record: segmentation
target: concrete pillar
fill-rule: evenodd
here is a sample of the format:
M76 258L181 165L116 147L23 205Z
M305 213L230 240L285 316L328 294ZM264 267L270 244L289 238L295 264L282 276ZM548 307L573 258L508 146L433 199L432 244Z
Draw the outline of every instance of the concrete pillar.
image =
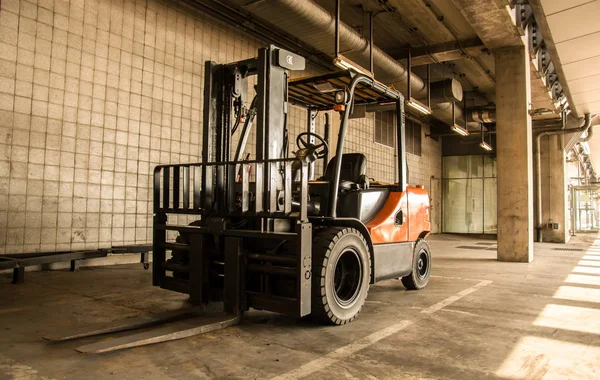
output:
M533 235L534 231L533 200L533 177L532 136L531 119L528 111L531 98L529 53L526 46L499 49L495 51L497 120L496 124L497 132L498 205L498 244L497 257L499 261L522 262L530 262L533 258Z
M561 136L554 135L547 137L542 137L541 145L542 205L542 225L548 225L551 221L555 226L545 228L543 232L543 242L565 243L569 240L568 225L568 203L567 182L566 157L561 140Z

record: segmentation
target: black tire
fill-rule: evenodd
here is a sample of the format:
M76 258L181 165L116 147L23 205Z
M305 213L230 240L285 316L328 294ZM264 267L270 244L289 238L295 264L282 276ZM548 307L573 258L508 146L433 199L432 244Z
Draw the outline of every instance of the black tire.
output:
M312 315L324 322L337 325L342 325L350 322L356 318L363 306L368 293L371 270L371 263L369 249L364 237L358 230L352 228L338 227L331 227L318 232L313 239L312 254Z
M419 239L414 248L412 273L402 278L402 282L405 287L410 290L418 290L424 288L428 283L431 272L431 253L429 245L425 240Z

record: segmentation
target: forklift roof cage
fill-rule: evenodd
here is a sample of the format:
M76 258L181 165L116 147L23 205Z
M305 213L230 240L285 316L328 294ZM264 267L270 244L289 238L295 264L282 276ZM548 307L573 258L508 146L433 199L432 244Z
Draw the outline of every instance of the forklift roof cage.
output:
M403 96L394 89L365 75L356 73L349 71L338 71L331 73L310 77L290 80L288 85L290 101L294 104L307 108L322 110L328 110L332 109L334 105L340 103L336 100L335 96L338 91L347 91L351 101L356 105L389 103L397 101Z
M358 105L379 104L396 104L398 179L398 191L405 191L406 185L406 168L404 159L406 155L405 144L405 127L404 98L401 93L368 76L350 71L339 71L332 73L293 80L288 83L290 100L294 105L302 106L310 110L332 110L337 103L343 105L343 112L338 137L338 142L336 151L334 177L330 187L327 217L336 217L336 212L342 161L337 158L342 157L348 126L348 120L354 106ZM343 92L343 97L339 96Z

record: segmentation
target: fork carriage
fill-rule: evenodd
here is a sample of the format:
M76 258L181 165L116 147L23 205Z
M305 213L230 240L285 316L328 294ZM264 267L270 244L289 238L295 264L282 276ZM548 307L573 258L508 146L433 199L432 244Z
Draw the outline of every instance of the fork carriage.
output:
M294 158L217 163L172 165L162 165L155 168L153 284L167 289L190 294L192 303L198 304L224 300L226 311L233 312L250 307L271 310L290 315L301 316L310 314L310 267L311 225L307 215L308 179L308 166ZM207 185L202 182L202 172L220 175L229 172L228 192L206 190ZM191 225L172 225L167 223L167 214L197 214L202 219ZM282 176L284 186L281 190L264 191L273 176ZM178 231L177 242L166 242L167 231ZM300 165L300 181L294 181L292 168L293 164ZM166 260L166 250L172 251L172 259ZM243 288L240 283L243 276L245 280ZM248 173L252 167L256 174ZM237 173L241 175L235 180Z

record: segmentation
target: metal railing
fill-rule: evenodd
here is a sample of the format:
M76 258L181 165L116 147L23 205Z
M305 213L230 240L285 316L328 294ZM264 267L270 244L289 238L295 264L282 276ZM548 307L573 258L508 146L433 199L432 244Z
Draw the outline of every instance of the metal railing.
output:
M158 165L154 171L154 213L198 214L224 216L247 216L296 218L307 221L308 183L308 165L294 158L281 159L200 163L165 165ZM300 181L294 181L293 163L300 164ZM204 184L202 178L209 178ZM216 191L217 187L224 191Z

